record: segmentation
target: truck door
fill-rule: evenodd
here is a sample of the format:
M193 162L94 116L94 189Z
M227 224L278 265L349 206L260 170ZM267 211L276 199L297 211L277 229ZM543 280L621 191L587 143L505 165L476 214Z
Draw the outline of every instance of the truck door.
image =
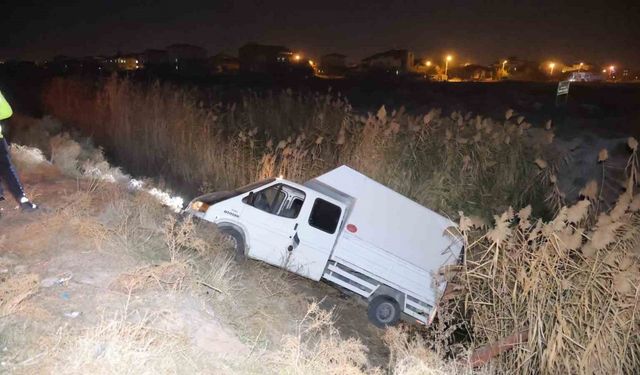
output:
M250 258L258 259L279 267L284 267L287 260L288 248L291 244L297 218L304 201L305 193L286 184L278 183L265 188L243 198L242 202L246 205L242 211L242 222L250 239L248 254Z
M314 280L319 280L323 274L337 238L345 208L343 204L328 198L307 196L295 227L287 263L287 270Z

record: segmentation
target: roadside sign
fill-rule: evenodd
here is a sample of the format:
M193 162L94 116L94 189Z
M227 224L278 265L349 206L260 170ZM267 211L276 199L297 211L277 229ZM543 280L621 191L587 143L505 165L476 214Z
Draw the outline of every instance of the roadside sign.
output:
M570 83L570 81L566 80L568 81L560 81L558 85L557 92L557 96L564 95L568 95L569 91Z
M560 81L558 85L556 97L556 107L567 104L569 92L570 85L570 81L566 80L568 81Z

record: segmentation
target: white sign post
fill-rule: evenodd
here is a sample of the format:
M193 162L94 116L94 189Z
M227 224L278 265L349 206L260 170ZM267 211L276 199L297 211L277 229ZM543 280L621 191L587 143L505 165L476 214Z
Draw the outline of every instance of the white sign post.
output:
M556 106L559 106L562 101L564 105L566 105L568 100L569 91L570 85L570 81L566 80L568 81L560 81L558 85L556 99Z

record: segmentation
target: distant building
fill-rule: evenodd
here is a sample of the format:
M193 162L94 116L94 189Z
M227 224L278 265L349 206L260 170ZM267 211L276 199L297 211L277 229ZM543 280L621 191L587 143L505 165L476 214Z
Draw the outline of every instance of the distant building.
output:
M21 74L36 75L39 69L35 62L30 61L18 60L4 60L0 62L0 72L4 74L9 74L9 76L16 74L16 75Z
M187 44L175 44L165 47L172 67L173 74L174 73L184 77L200 77L205 76L209 73L206 49L198 46Z
M506 59L507 62L504 67L505 69L506 75L499 74L501 79L528 81L544 81L548 79L548 74L538 62L522 59L515 56L511 56ZM495 70L497 71L501 69L502 63L499 62L494 65Z
M594 64L581 62L576 62L578 63L572 63L571 65L567 65L561 68L563 73L580 72L587 72L596 71L595 66Z
M106 57L98 56L87 56L82 58L78 59L80 66L80 73L101 73L103 70L103 65Z
M603 74L599 72L585 72L575 71L568 74L566 80L573 82L594 82L603 81L605 78Z
M327 75L335 75L340 76L345 74L347 70L346 56L342 54L336 53L332 53L323 56L320 58L320 62L319 69L322 74Z
M224 53L220 53L209 58L209 62L212 72L215 74L227 74L234 73L238 71L240 67L240 63L239 59L233 56Z
M80 67L80 62L77 60L68 56L62 55L58 55L49 60L42 65L48 70L57 74L61 74L72 73L78 71Z
M368 57L362 60L362 67L368 70L379 70L400 73L408 73L414 71L414 54L410 51L402 49L404 50L392 50L376 54Z
M167 50L157 49L146 49L142 54L141 58L144 65L147 66L170 64L172 61Z
M58 73L68 72L74 68L75 62L71 57L62 55L55 56L46 64L47 68Z
M122 71L134 71L142 67L139 56L135 54L128 54L115 57L117 70Z
M495 76L494 73L494 69L491 67L474 64L468 64L458 67L450 67L448 73L449 78L456 78L465 81L482 81L493 80Z
M290 64L293 54L289 48L283 46L267 45L263 45L255 43L249 43L239 48L239 67L241 71L248 72L266 73L281 70L282 66Z
M161 49L147 49L139 55L140 64L146 72L158 75L172 74L175 70L175 62L171 58L167 50Z
M166 48L169 58L175 62L179 62L181 60L205 60L207 57L207 50L201 47L188 44L173 44Z

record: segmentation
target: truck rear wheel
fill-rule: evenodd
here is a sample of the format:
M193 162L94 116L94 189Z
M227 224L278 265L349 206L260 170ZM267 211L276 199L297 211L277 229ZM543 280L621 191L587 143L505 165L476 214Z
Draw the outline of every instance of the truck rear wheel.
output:
M400 319L400 307L397 301L389 296L379 295L369 302L368 311L368 318L371 323L380 328L396 325Z
M235 261L239 263L243 262L246 258L245 251L245 244L243 236L236 230L231 228L221 228L220 232L222 236L230 241L234 250L234 257Z

